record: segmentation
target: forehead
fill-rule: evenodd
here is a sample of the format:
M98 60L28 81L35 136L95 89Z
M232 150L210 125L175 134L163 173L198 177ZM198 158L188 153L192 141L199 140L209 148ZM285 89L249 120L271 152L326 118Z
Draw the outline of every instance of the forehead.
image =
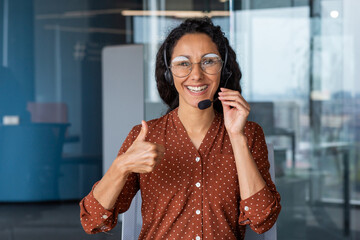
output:
M181 56L187 56L190 58L200 58L204 55L208 53L214 53L220 55L217 46L207 34L201 33L190 33L192 34L187 34L183 36L179 39L174 47L172 55L172 60L174 57Z

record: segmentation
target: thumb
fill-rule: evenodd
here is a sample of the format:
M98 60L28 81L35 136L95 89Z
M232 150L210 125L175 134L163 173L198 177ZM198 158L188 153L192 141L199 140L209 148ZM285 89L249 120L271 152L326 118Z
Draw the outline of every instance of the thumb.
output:
M148 131L148 127L147 123L143 120L142 121L142 127L140 132L137 138L136 139L137 141L141 140L139 141L145 141L145 139L147 135Z

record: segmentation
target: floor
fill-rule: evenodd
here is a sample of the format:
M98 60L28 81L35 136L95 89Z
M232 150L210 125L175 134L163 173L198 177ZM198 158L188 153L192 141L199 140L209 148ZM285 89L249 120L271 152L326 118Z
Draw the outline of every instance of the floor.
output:
M0 240L87 240L93 239L106 240L121 239L121 222L108 234L102 233L94 235L87 235L82 229L79 219L79 208L77 202L63 202L59 203L27 203L23 204L19 203L0 203ZM360 240L360 209L352 209L352 235L349 237L344 237L341 227L342 222L341 219L342 209L339 207L318 207L310 209L309 208L299 211L306 214L293 214L290 210L284 209L278 221L278 240L317 240L321 239L332 240ZM287 215L292 217L290 222L286 217Z
M23 204L18 203L14 204L10 204L0 203L0 240L65 240L112 240L114 239L119 240L121 237L121 224L119 224L108 234L102 233L94 235L89 235L84 232L79 221L79 207L77 202L65 202L61 203L37 203L33 204L29 203Z

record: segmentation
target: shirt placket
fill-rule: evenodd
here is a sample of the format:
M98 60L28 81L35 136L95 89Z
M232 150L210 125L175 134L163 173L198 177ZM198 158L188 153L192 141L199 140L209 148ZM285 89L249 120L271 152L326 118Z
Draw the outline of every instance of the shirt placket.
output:
M195 234L195 240L199 240L203 239L203 170L202 172L203 166L203 162L200 155L198 153L195 157L196 171L196 173L194 181L194 187L196 199L196 206L194 212L195 216L197 220L196 222L199 224L197 228L198 230Z
M206 134L205 138L210 140L203 142L205 143L200 146L199 150L196 150L192 143L190 139L184 137L184 141L190 146L189 151L189 157L195 167L191 170L196 172L194 173L191 182L193 185L191 187L193 191L192 197L193 201L192 202L193 216L196 223L195 230L193 235L195 240L199 240L203 239L204 225L203 223L204 215L203 199L204 197L203 193L204 189L203 187L204 183L204 162L207 156L210 149L208 149L212 144L216 135L216 132L212 132L212 134ZM177 115L177 112L174 111L175 125L179 132L177 133L181 136L187 136L186 130L181 123ZM215 120L210 128L210 129L215 128L216 130L219 123L220 122Z
M201 207L201 231L202 235L196 236L195 240L198 240L203 239L204 233L204 231L208 232L208 228L204 230L204 214L205 216L204 209L204 188L206 171L206 166L208 163L208 159L211 151L214 146L215 139L219 130L218 125L219 127L220 121L215 120L209 130L210 130L206 135L198 151L200 155L198 159L199 167L200 171L199 176L200 180L198 181L201 185L200 186L201 195L200 193L201 201L200 199Z

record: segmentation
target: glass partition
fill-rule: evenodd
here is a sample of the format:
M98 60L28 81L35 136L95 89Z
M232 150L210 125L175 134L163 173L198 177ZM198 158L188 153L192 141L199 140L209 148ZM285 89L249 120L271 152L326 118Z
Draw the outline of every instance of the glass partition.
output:
M243 84L245 97L253 106L251 116L263 126L268 141L275 145L276 175L277 186L282 196L283 209L278 221L278 239L314 239L318 238L335 239L355 239L355 231L350 231L358 224L357 219L350 217L359 200L355 190L356 162L355 154L358 150L353 133L359 130L351 123L357 119L355 101L359 88L355 88L355 79L348 76L347 70L351 71L345 64L346 50L344 46L349 37L343 35L345 14L343 10L344 3L340 1L314 1L313 5L297 6L271 7L240 10L234 11L235 35L235 44L240 64L244 72ZM312 233L324 235L321 237L314 237Z
M245 99L252 105L249 119L258 122L263 128L268 142L275 146L276 185L282 197L282 210L277 223L278 240L299 239L359 239L360 171L360 86L358 82L360 75L360 31L357 25L360 21L360 2L356 0L299 0L277 1L250 0L236 1L231 0L181 1L170 0L108 1L0 0L0 212L0 222L4 222L0 228L0 239L10 239L14 236L43 236L47 230L50 236L57 234L69 239L91 239L82 232L78 217L78 201L89 192L93 183L101 178L103 157L102 148L102 49L108 45L143 44L144 50L145 120L161 116L167 110L157 93L154 76L155 58L159 45L172 28L188 17L208 16L223 29L236 53L243 75L241 82ZM121 221L111 235L100 235L99 239L120 239ZM18 224L18 216L25 221Z

